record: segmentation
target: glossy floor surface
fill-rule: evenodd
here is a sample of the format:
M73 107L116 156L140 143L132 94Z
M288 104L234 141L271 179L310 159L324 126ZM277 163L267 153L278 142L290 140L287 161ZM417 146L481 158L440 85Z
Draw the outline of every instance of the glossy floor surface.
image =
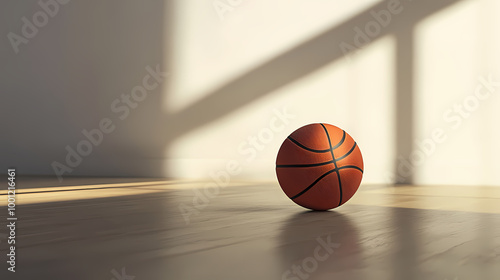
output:
M0 230L1 268L0 279L129 280L172 279L206 280L245 279L336 279L431 280L500 279L500 187L425 186L363 186L351 201L334 211L312 212L304 210L286 198L276 182L240 182L221 188L201 182L148 180L98 179L68 179L63 186L49 180L34 180L18 183L17 205L17 270L15 274L6 272L6 230ZM6 191L0 191L0 220L6 221Z

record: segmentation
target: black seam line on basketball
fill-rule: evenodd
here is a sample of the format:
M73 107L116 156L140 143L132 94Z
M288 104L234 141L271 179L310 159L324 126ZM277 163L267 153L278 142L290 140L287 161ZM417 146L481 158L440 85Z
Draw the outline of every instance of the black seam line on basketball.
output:
M348 166L343 166L336 169L338 172L338 170L347 169L354 169L358 170L362 173L364 173L364 171L360 168L356 166L352 165L346 165Z
M333 148L331 144L331 140L328 132L326 128L323 124L320 123L320 124L323 128L325 132L329 143L330 149L331 154L334 165L336 170L338 169L335 157L333 153ZM343 195L341 178L339 172L336 172L338 180L339 190L340 196L339 207L342 203ZM343 132L343 136L341 141L335 146L337 147L341 145L345 140L346 134L344 130Z
M329 174L335 172L340 173L337 171L345 169L355 169L361 171L363 174L363 170L362 169L358 167L353 165L348 165L350 166L345 166L335 169L333 169L325 173L319 177L310 185L302 191L296 195L290 198L292 199L292 200L297 198L302 195L310 189L323 178Z
M343 131L343 136L340 142L333 147L332 148L331 144L328 132L327 133L326 127L323 126L323 124L321 124L325 130L326 133L328 137L330 145L330 147L332 151L336 149L341 146L344 142L346 138L346 133L347 132Z
M356 146L356 142L355 142L352 148L344 155L338 158L336 158L336 161L339 161L345 158L354 151L354 150Z
M335 169L333 169L325 173L319 177L311 184L306 188L296 195L292 197L289 197L293 200L297 198L305 193L321 180L328 175L332 173L338 171Z
M293 142L293 143L302 148L309 151L317 153L325 153L330 151L330 149L320 150L312 149L305 146L289 136L287 138Z
M276 165L277 168L293 168L310 167L315 167L325 165L332 163L333 163L333 160L325 162L324 162L312 164L301 164L283 165Z

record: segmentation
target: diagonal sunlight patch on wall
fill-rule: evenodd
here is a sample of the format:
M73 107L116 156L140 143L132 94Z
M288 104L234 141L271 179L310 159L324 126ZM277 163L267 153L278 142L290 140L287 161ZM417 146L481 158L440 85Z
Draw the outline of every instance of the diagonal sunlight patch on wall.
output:
M366 0L353 2L331 1L288 1L284 0L272 1L241 1L240 5L230 8L224 13L225 19L221 21L213 5L216 1L178 1L176 18L179 29L174 38L173 71L175 78L172 82L171 88L172 92L164 101L164 109L175 114L210 94L212 90L236 78L242 74L299 44L307 41L355 15L368 7L381 1L375 0Z
M189 143L183 136L188 134L195 135L196 130L210 132L207 126L216 124L226 118L233 118L243 108L249 108L249 104L269 98L270 93L276 94L292 85L296 86L298 81L331 64L335 64L349 56L354 57L353 52L362 53L368 47L356 45L356 41L359 36L356 27L365 28L370 24L376 23L374 19L373 11L381 11L389 8L391 1L378 3L328 30L307 40L299 45L279 54L256 67L222 85L207 87L205 92L181 106L179 110L170 110L166 104L169 97L163 100L168 119L167 129L171 129L176 132L169 136L169 144L166 149L167 161L177 159L173 156L177 152L184 156L182 145ZM415 24L425 18L459 1L460 0L449 0L437 2L402 2L405 14L400 16L402 8L391 6L394 16L390 24L371 32L371 37L366 44L370 45L391 34L399 42L395 65L397 69L393 69L392 73L407 73L403 78L413 85L413 72L407 69L413 69L413 64L406 65L406 60L400 61L406 54L404 41L409 31L413 32ZM220 146L226 144L228 138L234 139L233 130L221 129L219 133L218 142ZM219 149L211 145L191 150L205 153L211 149L215 151L225 150L226 145ZM315 111L315 106L302 106L300 113L306 116ZM340 42L355 44L357 48L345 50L339 47ZM179 90L178 86L172 86L168 96L176 95ZM178 175L172 172L170 161L165 168L169 175ZM409 90L406 94L411 107L413 91ZM335 104L335 95L326 100L320 102ZM411 126L406 130L411 131L413 123L401 123L397 129L405 125ZM399 141L398 137L405 133L396 131L395 144ZM407 90L400 82L397 86L397 90ZM412 143L402 143L411 148ZM324 87L323 91L327 92L331 89ZM176 58L181 48L177 47ZM187 83L189 75L184 74ZM399 154L400 150L397 146L395 151ZM408 112L411 116L409 120L413 119L412 112ZM334 119L332 123L338 123L338 119ZM272 158L264 158L268 163ZM379 74L378 69L372 72ZM213 68L206 68L206 72ZM376 93L380 93L377 88Z

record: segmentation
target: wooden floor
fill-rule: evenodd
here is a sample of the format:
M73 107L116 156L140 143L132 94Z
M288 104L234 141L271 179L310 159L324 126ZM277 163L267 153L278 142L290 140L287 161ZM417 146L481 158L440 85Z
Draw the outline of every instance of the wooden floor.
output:
M206 188L206 182L127 179L69 179L62 185L50 180L33 179L18 183L17 272L14 277L6 272L6 230L0 230L1 268L0 279L129 280L172 279L234 280L259 279L332 279L353 280L360 279L407 280L418 279L433 280L500 279L500 187L418 186L363 186L353 199L337 210L326 212L309 212L296 205L287 198L275 182L237 182L223 188ZM6 221L6 191L0 191L0 220Z

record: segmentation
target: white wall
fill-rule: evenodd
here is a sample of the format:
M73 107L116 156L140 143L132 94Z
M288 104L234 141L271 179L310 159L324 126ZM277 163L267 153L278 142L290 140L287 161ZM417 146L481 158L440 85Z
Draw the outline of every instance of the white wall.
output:
M418 122L414 125L419 139L427 137L434 128L442 128L448 136L447 141L438 146L435 152L419 168L416 182L431 184L481 184L496 185L500 184L500 164L498 160L500 153L500 109L500 57L498 53L500 46L500 21L497 15L500 10L500 3L496 1L464 1L421 22L416 28L417 41L416 89ZM474 95L477 88L482 85L479 77L489 78L490 74L497 83L490 96L478 102ZM454 104L461 104L465 111L463 116L455 111ZM481 94L487 94L488 90L480 87Z
M500 8L495 1L444 1L433 12L432 1L420 1L420 5L412 6L402 1L402 12L396 15L376 40L348 59L343 58L333 59L327 50L321 49L322 53L314 53L314 46L309 48L312 52L304 55L304 59L324 56L326 64L275 90L237 111L219 119L208 126L190 132L174 142L169 151L174 158L186 158L171 167L174 174L205 176L213 170L219 170L229 159L235 159L242 163L244 176L260 178L273 176L274 157L283 139L296 128L311 122L328 122L342 127L353 135L362 149L366 163L365 182L376 183L386 182L392 173L405 182L408 156L413 155L414 182L425 184L500 184L500 176L494 172L500 165L494 160L500 153L497 143L499 129L495 129L495 120L499 120L499 113L495 112L500 100L500 95L492 95L457 128L457 120L449 121L450 116L457 115L446 111L473 93L479 82L477 77L492 75L500 79L497 49L500 26L495 14ZM173 93L164 107L173 110L182 109L219 86L284 52L293 48L330 29L375 3L371 2L358 3L351 7L345 7L334 1L302 4L298 1L245 1L226 14L222 22L206 11L207 4L187 1L182 6L197 13L179 13L179 24L186 27L176 41L176 67L183 76L172 83ZM397 161L396 143L405 137L395 132L395 102L397 83L396 38L405 31L397 28L402 24L414 32L414 64L403 65L413 71L413 84L414 116L411 124L413 149ZM297 117L283 130L275 134L272 142L266 144L255 160L245 161L249 157L238 152L238 146L267 127L273 110L285 106ZM429 144L434 129L442 129L445 142ZM373 19L369 14L348 30L353 38L356 33L352 27L362 27ZM331 53L335 52L343 38L331 38ZM301 67L300 51L292 52L295 56L296 68ZM418 9L423 16L416 18L413 25L411 16ZM428 148L427 154L420 158L424 151L421 145ZM288 71L277 67L273 69Z
M424 153L417 148L425 142L430 152L413 163L413 182L425 184L477 184L500 185L499 163L494 160L500 155L498 126L500 98L500 88L480 103L459 126L456 113L447 111L470 96L480 84L478 77L487 77L490 73L500 81L499 40L500 22L495 16L500 10L499 1L487 0L387 2L375 1L263 1L179 1L162 2L156 1L125 1L68 3L31 42L22 46L19 54L14 55L8 40L2 41L2 55L8 66L3 68L1 90L9 102L18 106L6 106L2 111L14 117L12 122L1 121L17 134L2 136L2 168L15 165L26 173L51 174L53 161L65 162L65 145L75 145L82 139L81 130L96 127L100 119L109 116L117 127L70 175L207 177L223 169L228 162L237 161L243 170L237 177L265 180L274 178L274 162L278 148L287 135L300 126L314 122L330 123L344 128L357 140L365 160L365 183L385 183L398 176L400 181L409 181L412 176L406 176L406 159L412 152L415 159ZM123 121L108 107L112 102L141 82L146 66L158 64L171 75ZM362 28L375 21L370 11L383 11L395 11L387 25L374 32L369 44L345 56L340 47L342 41L354 45L357 27ZM281 128L269 135L272 139L255 150L255 158L250 156L250 137L266 136L276 115L284 107L293 117ZM37 8L35 4L24 7L11 3L5 18L8 24L1 27L4 34L21 29L21 16L32 15ZM443 143L428 144L435 129L441 129L446 139ZM395 107L400 101L412 105L413 117L406 115ZM213 4L228 3L222 19ZM413 31L412 42L405 41ZM400 129L402 122L409 129Z

